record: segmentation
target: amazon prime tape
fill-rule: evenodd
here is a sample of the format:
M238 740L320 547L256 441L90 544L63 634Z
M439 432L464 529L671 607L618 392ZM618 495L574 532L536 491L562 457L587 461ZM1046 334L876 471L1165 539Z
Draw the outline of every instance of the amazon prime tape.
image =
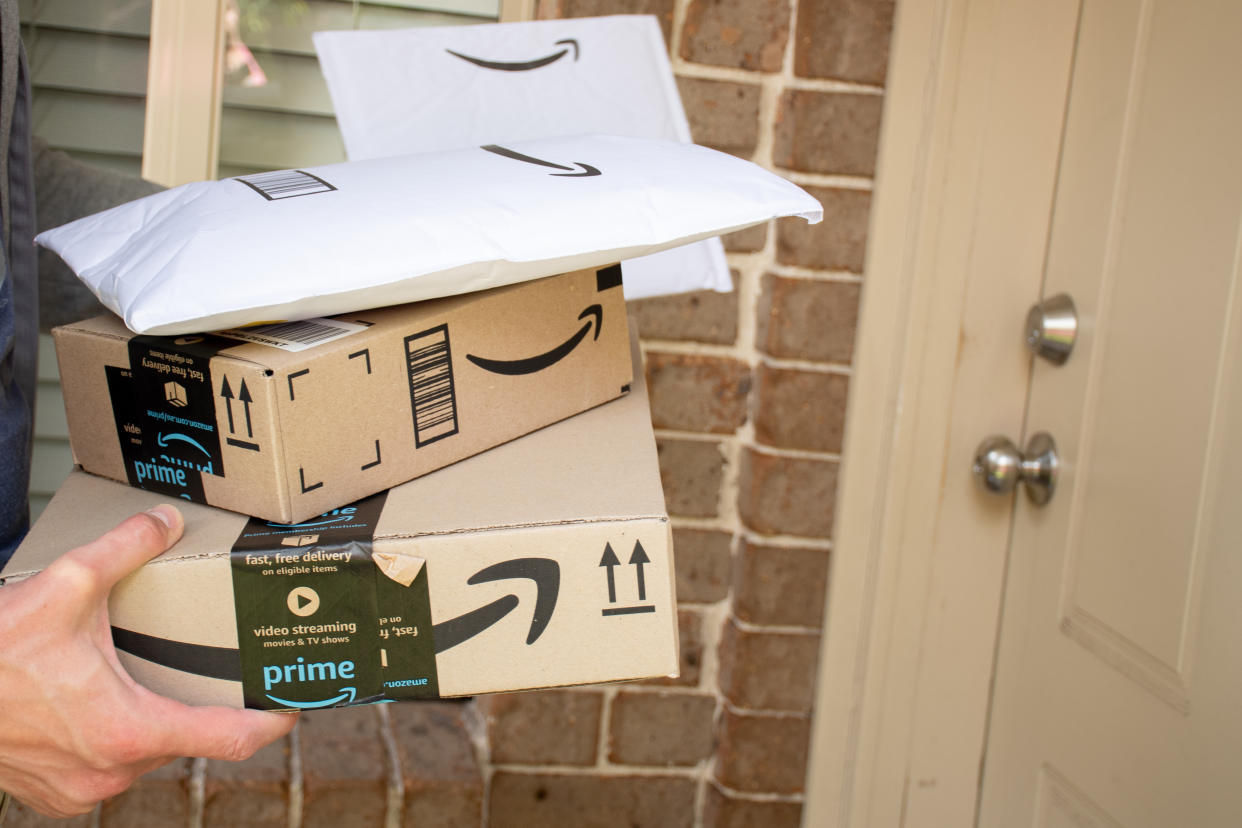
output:
M283 523L298 522L434 470L624 394L633 378L620 269L614 265L521 283L474 294L312 320L180 337L135 336L112 314L54 330L74 460L88 471L170 496L225 508Z

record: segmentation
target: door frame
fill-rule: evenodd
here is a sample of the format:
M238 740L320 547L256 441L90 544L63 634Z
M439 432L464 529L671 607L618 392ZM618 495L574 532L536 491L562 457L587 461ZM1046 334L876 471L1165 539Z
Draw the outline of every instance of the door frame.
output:
M993 432L1021 439L1031 363L1022 346L1021 327L1027 307L1039 297L1080 0L926 0L897 3L840 484L803 818L805 826L967 826L975 823L1014 501L981 495L969 477L974 444Z

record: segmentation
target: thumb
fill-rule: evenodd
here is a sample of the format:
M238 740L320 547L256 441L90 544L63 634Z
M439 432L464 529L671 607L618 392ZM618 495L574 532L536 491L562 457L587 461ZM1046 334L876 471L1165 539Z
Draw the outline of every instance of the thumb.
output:
M160 505L148 511L130 517L113 529L90 543L66 553L48 568L48 574L80 578L78 585L85 594L83 598L104 600L118 581L170 547L181 537L184 525L180 512L172 505Z

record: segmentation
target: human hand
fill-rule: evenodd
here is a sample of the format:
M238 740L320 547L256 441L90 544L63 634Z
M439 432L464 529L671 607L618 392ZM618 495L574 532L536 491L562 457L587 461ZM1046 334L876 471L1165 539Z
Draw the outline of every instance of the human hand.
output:
M0 589L0 788L36 810L55 817L89 812L97 802L125 790L142 774L183 755L240 761L289 731L297 720L296 714L188 706L156 694L137 684L119 663L112 641L106 601L113 586L122 578L172 545L180 537L184 522L175 507L161 506L128 519L95 541L67 553L36 576Z

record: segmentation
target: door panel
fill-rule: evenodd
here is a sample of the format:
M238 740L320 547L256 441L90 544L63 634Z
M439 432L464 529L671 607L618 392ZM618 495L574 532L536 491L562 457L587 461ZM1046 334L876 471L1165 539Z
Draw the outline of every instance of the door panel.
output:
M1066 366L1035 365L1027 429L1053 432L1066 464L1059 494L1043 511L1022 500L1016 512L980 820L982 825L1236 825L1242 809L1242 777L1234 754L1242 739L1242 720L1232 696L1242 685L1242 657L1228 632L1242 628L1235 604L1242 585L1236 560L1242 525L1229 501L1242 483L1242 366L1236 358L1242 315L1236 296L1242 204L1242 58L1235 45L1242 34L1242 5L1226 0L1207 2L1084 0L1046 265L1045 294L1073 294L1083 323L1077 351Z

